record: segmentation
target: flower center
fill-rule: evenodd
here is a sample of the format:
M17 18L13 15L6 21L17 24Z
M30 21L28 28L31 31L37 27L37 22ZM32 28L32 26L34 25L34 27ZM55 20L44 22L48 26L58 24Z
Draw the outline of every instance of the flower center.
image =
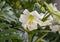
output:
M28 17L28 24L31 24L29 25L33 24L33 23L35 19L35 17L33 15L29 14Z

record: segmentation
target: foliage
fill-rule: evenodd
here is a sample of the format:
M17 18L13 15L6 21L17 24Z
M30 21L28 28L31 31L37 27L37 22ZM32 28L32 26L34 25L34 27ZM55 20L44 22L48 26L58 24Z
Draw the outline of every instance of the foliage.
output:
M38 29L37 30L29 31L25 31L25 30L22 26L20 21L19 23L19 18L21 14L22 14L24 9L28 9L30 11L36 10L37 11L40 13L42 13L40 12L47 13L45 12L48 11L48 13L51 13L47 15L46 13L46 15L48 16L45 16L42 20L42 21L46 21L47 19L51 14L52 12L54 14L58 17L60 17L60 15L57 15L57 12L53 11L51 7L48 5L50 1L47 0L47 4L45 0L39 0L41 1L37 0L0 0L0 42L60 42L59 38L60 40L60 36L57 31L55 34L53 31L52 33L50 29L49 28L48 30L49 26L45 26L45 27L45 29L41 29L44 28L44 27L42 27L38 25Z

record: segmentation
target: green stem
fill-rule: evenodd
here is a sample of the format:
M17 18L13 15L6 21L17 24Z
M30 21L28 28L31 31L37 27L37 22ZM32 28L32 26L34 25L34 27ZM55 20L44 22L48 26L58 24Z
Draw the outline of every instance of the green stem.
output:
M31 42L33 34L32 32L28 32L28 42Z
M36 40L36 42L38 42L45 37L48 33L44 34L43 36Z

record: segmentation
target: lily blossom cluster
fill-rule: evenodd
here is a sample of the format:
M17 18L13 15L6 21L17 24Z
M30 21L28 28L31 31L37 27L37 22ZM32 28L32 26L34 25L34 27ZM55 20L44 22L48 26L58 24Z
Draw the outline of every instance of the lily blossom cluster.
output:
M57 18L53 13L52 16L50 15L46 21L43 22L42 20L45 14L44 13L40 13L40 14L35 10L35 11L30 12L26 9L23 11L23 14L22 13L19 19L20 22L22 23L22 25L24 27L24 29L31 31L37 29L37 24L39 24L40 26L46 26L49 25L52 32L55 32L58 31L60 33L60 25L57 24L54 24L56 22L58 23L59 22L60 23L60 19ZM53 8L54 11L56 11L56 12L60 13L56 7L55 4L53 5L53 4L49 4ZM53 16L53 17L52 17Z
M41 20L43 18L44 14L40 13L40 14L36 11L29 12L26 8L23 12L23 15L22 13L19 19L19 21L23 24L21 25L25 28L24 29L31 31L37 29L37 24L39 24L41 26L51 25L51 24L50 20L48 20L44 22ZM42 14L42 15L41 16L41 14Z

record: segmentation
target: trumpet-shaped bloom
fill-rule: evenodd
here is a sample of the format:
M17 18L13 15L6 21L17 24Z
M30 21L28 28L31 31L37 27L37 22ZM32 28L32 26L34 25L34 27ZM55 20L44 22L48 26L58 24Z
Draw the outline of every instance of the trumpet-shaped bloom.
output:
M41 17L40 13L39 15L37 11L30 12L26 9L22 12L24 13L20 16L19 21L21 22L23 27L25 28L23 29L28 29L30 31L36 29L37 29L37 24L39 24L41 26L45 26L50 24L49 21L44 22L40 20L42 19L40 19Z

